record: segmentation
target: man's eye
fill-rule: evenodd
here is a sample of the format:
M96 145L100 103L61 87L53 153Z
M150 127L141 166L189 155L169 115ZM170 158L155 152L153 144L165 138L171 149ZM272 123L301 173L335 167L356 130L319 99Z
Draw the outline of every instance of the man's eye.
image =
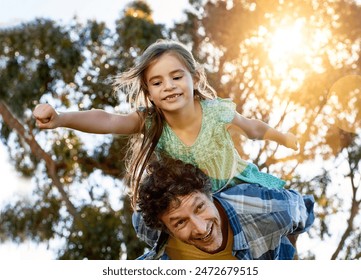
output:
M197 208L198 211L203 209L205 205L205 203L202 203L198 205Z
M181 228L180 227L184 226L185 222L185 220L181 220L179 221L175 224L176 229L177 228Z

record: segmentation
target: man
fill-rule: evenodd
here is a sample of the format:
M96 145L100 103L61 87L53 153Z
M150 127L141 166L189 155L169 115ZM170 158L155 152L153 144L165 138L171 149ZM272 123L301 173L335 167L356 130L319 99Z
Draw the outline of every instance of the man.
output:
M138 196L139 213L134 213L133 222L139 237L153 247L149 252L139 258L142 259L293 259L295 250L286 236L290 234L297 234L307 231L314 221L313 208L314 201L312 196L303 197L295 191L282 189L268 189L255 184L241 184L221 191L212 195L210 182L208 177L196 167L179 161L168 161L164 162L153 162L149 167L148 173L142 182Z

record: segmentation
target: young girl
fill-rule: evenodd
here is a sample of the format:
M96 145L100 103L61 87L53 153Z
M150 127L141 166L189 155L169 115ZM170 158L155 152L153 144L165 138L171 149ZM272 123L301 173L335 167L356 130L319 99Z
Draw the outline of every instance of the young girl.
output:
M192 55L185 46L177 42L161 40L148 47L137 61L134 67L117 77L116 86L128 95L133 111L127 115L113 114L100 110L95 110L76 112L58 113L49 104L41 104L36 107L33 113L39 128L48 129L59 127L67 127L85 132L94 133L132 134L134 138L129 150L130 154L128 165L129 184L133 195L133 207L136 203L139 181L154 151L158 157L169 156L197 166L211 178L214 193L225 187L243 182L256 183L269 188L282 188L285 182L269 174L260 172L255 165L242 160L235 148L228 129L231 124L237 126L249 139L260 139L271 140L297 151L297 139L293 134L289 133L284 134L270 127L262 121L245 118L235 110L236 105L230 100L217 98L215 92L208 83L203 69L197 64Z

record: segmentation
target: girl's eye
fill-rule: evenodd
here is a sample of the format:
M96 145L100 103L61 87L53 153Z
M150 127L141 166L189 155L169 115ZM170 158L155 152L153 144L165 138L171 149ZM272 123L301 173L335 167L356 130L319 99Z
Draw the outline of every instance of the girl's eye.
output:
M152 85L154 86L158 86L162 83L159 81L155 82L153 82Z
M184 76L177 76L173 78L174 80L178 80L182 78Z

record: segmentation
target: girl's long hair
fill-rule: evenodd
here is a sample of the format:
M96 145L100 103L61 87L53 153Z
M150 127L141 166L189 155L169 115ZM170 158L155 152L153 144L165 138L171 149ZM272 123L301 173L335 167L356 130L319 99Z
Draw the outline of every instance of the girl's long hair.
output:
M165 120L162 111L154 105L149 98L149 93L145 77L145 73L149 65L166 53L172 53L185 65L190 72L192 76L197 82L197 88L194 89L194 97L201 99L214 99L216 96L216 92L208 83L204 70L195 60L191 52L187 50L186 46L178 42L167 40L159 40L147 48L144 52L136 61L134 66L129 70L117 76L115 82L115 89L126 94L127 100L133 110L137 110L139 116L142 121L140 129L141 133L132 135L127 152L126 173L126 183L130 188L130 194L133 208L135 209L140 181L148 163L152 157L163 130Z

